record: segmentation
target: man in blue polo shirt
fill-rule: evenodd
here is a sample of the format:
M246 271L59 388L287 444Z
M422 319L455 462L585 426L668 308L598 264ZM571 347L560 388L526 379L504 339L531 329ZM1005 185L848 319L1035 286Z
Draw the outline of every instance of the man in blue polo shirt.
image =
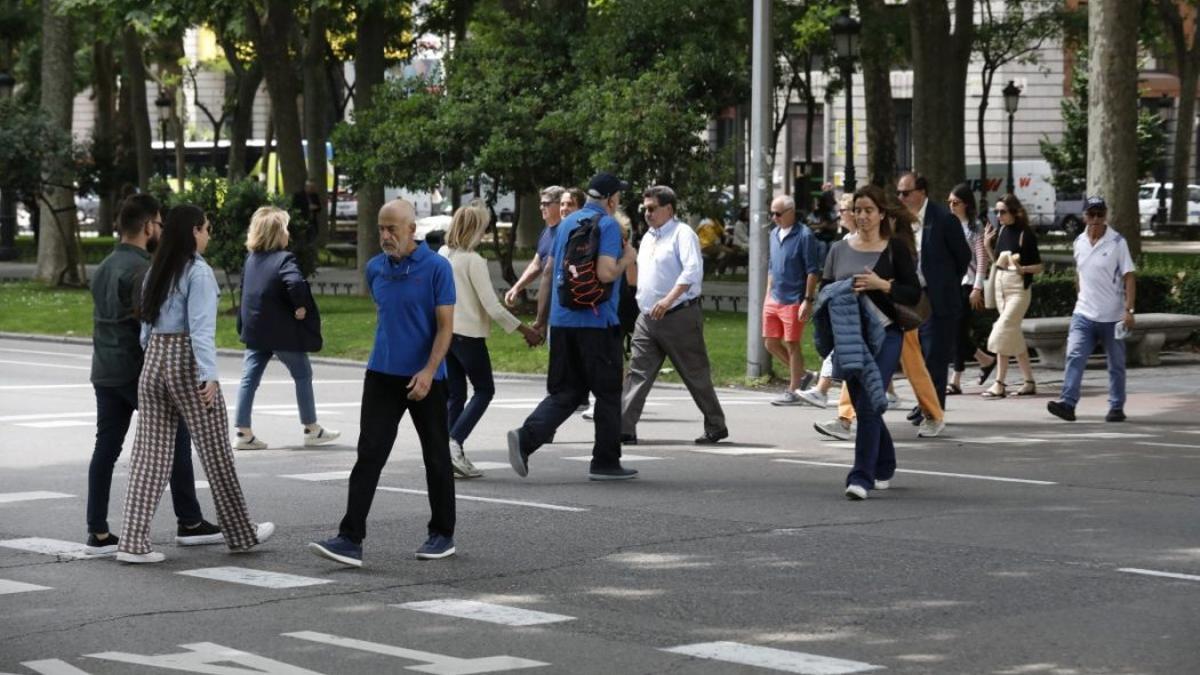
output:
M556 229L553 249L546 263L554 275L550 293L539 292L538 323L545 326L548 313L551 332L547 387L549 394L519 428L508 432L509 460L517 474L523 477L528 474L528 457L553 437L557 429L591 393L595 400L594 418L595 436L589 475L590 480L620 480L633 478L638 471L621 467L620 420L623 357L617 308L620 280L626 269L636 259L636 252L628 242L623 242L619 224L612 216L620 204L621 193L630 186L609 173L599 173L589 182L585 207L564 219ZM594 277L610 291L607 299L591 307L569 308L563 303L568 272L562 265L572 233L585 222L599 226L599 239L594 268Z
M818 241L808 227L798 221L793 198L785 195L775 198L771 205L771 216L775 224L769 234L769 270L767 280L767 293L763 308L762 329L765 345L768 351L789 368L789 388L778 398L772 401L772 405L800 405L804 403L797 393L806 388L811 380L805 369L801 342L805 326L811 315L823 262L820 258Z
M416 558L426 560L454 555L455 497L449 449L444 360L451 340L456 297L451 264L415 239L415 209L407 200L393 200L380 209L378 224L382 253L372 258L366 266L366 285L377 308L377 326L374 345L367 365L362 398L357 458L350 477L347 509L336 537L308 545L318 555L356 568L362 565L362 542L366 534L366 521L382 470L392 449L403 414L409 410L421 444L432 516L428 524L428 540L417 550Z

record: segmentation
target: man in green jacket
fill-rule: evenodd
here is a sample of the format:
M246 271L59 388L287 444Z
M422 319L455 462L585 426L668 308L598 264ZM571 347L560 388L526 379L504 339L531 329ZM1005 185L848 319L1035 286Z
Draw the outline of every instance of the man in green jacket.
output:
M119 242L97 269L91 286L94 302L93 354L91 376L97 403L97 423L96 442L88 474L87 526L89 533L85 551L93 555L114 555L117 549L118 537L110 532L107 517L112 474L134 411L138 406L138 382L143 362L143 352L139 342L140 322L137 314L143 280L151 261L149 250L157 244L162 224L159 201L148 194L135 194L124 200L118 216ZM216 544L224 542L220 528L204 520L196 497L190 446L192 441L181 419L178 425L170 487L178 524L176 542L180 545Z

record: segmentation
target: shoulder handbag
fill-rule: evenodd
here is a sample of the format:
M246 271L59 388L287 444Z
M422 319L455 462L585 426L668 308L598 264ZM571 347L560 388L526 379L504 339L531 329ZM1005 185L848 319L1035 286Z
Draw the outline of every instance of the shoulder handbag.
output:
M916 329L930 317L932 313L931 305L926 291L922 289L917 303L913 305L907 305L893 300L893 304L896 314L896 323L904 331ZM888 245L888 253L894 272L895 268L891 241Z
M997 268L996 262L992 262L987 278L985 279L983 291L985 309L997 309L997 291L995 283ZM1023 239L1024 231L1019 234L1018 250L1023 247Z

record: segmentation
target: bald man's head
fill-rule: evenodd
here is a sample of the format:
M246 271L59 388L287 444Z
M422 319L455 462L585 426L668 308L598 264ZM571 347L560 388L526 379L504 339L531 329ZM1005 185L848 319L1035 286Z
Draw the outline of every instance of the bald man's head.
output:
M381 248L391 257L405 257L417 247L414 239L415 229L415 207L409 202L402 199L396 199L385 204L380 210L378 218L378 225Z

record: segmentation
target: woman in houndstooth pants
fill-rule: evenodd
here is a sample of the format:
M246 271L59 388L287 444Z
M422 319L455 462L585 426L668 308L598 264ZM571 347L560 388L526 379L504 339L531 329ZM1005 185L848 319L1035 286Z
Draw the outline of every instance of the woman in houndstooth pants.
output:
M215 336L219 290L212 270L202 257L209 240L209 225L202 210L189 204L172 208L165 217L161 240L145 282L141 304L142 333L145 361L139 382L140 411L133 447L122 534L116 559L129 563L153 563L163 561L164 555L151 550L149 528L170 473L175 429L181 416L189 429L211 487L226 545L233 551L244 551L266 541L274 532L273 523L251 523L233 463L226 409L217 378Z

